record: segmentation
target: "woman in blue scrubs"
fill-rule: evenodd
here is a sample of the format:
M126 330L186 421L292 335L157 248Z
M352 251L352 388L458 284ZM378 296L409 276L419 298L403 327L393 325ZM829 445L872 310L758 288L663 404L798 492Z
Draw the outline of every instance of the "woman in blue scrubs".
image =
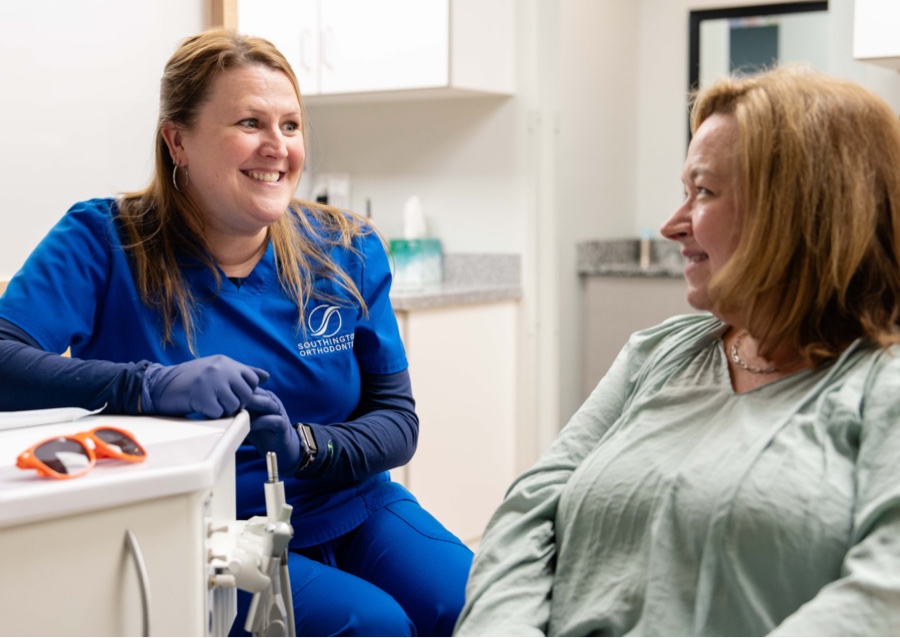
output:
M187 39L168 62L162 79L154 175L146 189L115 199L95 199L75 204L36 248L0 299L0 410L17 410L73 406L116 413L217 418L248 410L252 430L237 454L237 511L240 519L264 514L265 453L276 452L294 527L289 563L298 635L449 635L461 608L472 553L389 477L389 470L408 463L416 448L418 427L405 354L389 299L391 273L382 242L370 226L353 214L294 199L304 162L304 113L296 77L285 59L268 41L215 29ZM241 632L250 596L241 596L233 632ZM57 356L70 347L71 359Z

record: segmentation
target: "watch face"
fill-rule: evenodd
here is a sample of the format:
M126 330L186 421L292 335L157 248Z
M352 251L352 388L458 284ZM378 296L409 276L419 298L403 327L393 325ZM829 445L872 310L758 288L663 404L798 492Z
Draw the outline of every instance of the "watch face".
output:
M315 439L311 429L308 425L302 424L299 429L303 437L307 447L313 453L317 451L317 447Z

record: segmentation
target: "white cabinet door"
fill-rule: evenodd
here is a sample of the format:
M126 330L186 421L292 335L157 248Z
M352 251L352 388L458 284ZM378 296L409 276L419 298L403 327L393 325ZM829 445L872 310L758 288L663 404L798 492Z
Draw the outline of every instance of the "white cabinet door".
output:
M0 579L0 590L8 610L3 616L1 633L5 635L69 635L116 636L141 635L143 616L139 578L125 540L126 529L134 529L147 569L149 596L149 626L151 635L205 635L207 628L205 608L207 595L203 519L200 504L203 497L188 494L148 500L119 508L101 510L42 522L0 529L0 545L4 550L4 577Z
M582 400L586 399L606 373L632 333L658 324L672 316L698 312L686 301L686 287L683 278L665 278L618 276L588 276L583 279L584 291L582 310L583 323Z
M320 5L321 33L321 94L398 90L449 86L449 0L323 0Z
M298 79L302 96L319 94L320 45L319 36L319 0L239 0L238 5L239 31L247 35L260 36L272 42L287 59Z
M509 302L414 311L399 314L420 426L417 452L408 465L393 473L395 480L402 481L424 507L461 540L474 546L516 475L516 350L517 302Z

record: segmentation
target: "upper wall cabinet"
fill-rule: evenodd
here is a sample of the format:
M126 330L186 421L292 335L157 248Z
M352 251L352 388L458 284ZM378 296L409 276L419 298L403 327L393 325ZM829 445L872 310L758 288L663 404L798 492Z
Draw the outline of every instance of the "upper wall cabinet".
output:
M515 0L237 0L233 26L244 34L264 36L275 44L288 59L299 79L301 91L310 102L360 101L406 97L436 97L475 94L512 94L515 86Z
M855 0L854 14L853 54L856 59L900 70L900 39L897 35L900 28L900 3L895 0Z
M320 39L319 20L319 0L237 0L236 23L227 25L235 27L242 33L262 37L272 42L289 61L299 81L301 92L305 95L319 94Z

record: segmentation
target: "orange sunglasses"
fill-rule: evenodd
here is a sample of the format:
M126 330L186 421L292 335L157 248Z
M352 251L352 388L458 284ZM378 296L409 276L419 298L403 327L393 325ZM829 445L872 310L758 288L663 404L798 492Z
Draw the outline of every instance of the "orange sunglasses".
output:
M37 444L19 455L16 464L20 469L34 469L42 476L57 479L69 479L83 475L93 468L98 458L113 458L133 463L144 461L147 455L146 451L128 431L110 426L101 426L88 431L69 436L52 437Z

